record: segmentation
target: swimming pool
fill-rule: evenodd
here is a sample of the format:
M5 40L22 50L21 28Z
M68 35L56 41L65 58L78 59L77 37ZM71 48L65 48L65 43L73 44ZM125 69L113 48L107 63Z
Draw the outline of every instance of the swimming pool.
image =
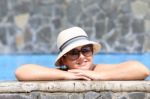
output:
M14 73L17 67L19 67L21 65L30 63L31 64L35 64L42 65L48 67L55 67L54 64L54 63L56 56L55 54L28 54L26 55L0 55L0 81L5 81L16 80ZM119 53L105 54L102 53L100 54L95 55L94 59L94 63L110 63L115 64L113 63L118 63L130 60L137 60L141 62L145 65L150 69L150 53L138 54L121 54ZM150 80L150 77L148 77L147 80Z

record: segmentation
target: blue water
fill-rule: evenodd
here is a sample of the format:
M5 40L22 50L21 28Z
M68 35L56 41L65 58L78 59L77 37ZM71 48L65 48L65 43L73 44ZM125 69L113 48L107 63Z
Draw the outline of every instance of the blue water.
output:
M0 81L5 81L16 80L14 73L17 67L21 66L19 65L28 64L35 64L42 65L46 67L50 67L54 68L55 67L54 65L54 61L56 57L56 55L46 55L48 54L42 55L32 54L30 55L0 55ZM125 54L116 53L112 54L101 54L95 55L94 59L94 63L112 63L110 64L118 63L130 60L137 60L141 62L145 65L150 69L150 53L140 54ZM150 77L148 77L147 80L150 80Z

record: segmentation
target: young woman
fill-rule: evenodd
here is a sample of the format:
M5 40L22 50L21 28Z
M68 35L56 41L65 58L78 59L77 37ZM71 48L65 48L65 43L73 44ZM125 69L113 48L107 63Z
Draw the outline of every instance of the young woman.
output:
M101 46L100 44L92 41L88 40L88 37L84 30L78 27L73 27L63 31L58 35L57 42L57 46L59 50L59 53L57 59L56 57L55 65L59 67L57 68L49 68L32 64L27 64L19 67L16 71L16 78L19 80L31 81L36 80L73 80L77 79L82 80L142 80L146 78L150 73L148 69L142 64L136 61L130 61L118 64L93 64L93 54L97 53L100 50ZM62 67L66 66L65 67L65 68Z

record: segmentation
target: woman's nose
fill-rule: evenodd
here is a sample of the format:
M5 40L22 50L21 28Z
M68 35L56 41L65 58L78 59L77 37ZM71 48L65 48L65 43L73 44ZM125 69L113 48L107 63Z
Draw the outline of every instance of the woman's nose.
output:
M80 51L79 59L85 58L85 57Z

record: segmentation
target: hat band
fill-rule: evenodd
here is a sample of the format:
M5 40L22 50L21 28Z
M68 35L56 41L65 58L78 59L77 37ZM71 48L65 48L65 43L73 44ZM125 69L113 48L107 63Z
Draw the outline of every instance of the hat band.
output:
M86 36L79 36L72 38L67 41L61 46L60 45L59 51L60 49L60 52L66 47L73 42L84 39L88 40L88 37Z

